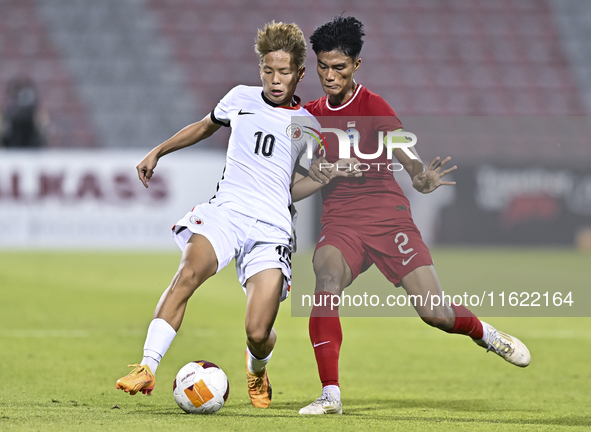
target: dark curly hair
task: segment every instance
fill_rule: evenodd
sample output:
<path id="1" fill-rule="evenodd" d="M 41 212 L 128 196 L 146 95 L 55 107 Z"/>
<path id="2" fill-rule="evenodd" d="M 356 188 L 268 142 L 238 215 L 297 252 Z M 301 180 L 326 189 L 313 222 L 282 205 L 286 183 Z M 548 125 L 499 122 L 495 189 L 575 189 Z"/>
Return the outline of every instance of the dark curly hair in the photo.
<path id="1" fill-rule="evenodd" d="M 366 35 L 363 31 L 363 25 L 360 21 L 353 17 L 348 17 L 336 16 L 333 20 L 322 25 L 316 28 L 310 37 L 312 48 L 317 55 L 320 52 L 328 52 L 337 50 L 354 59 L 358 58 L 364 42 L 361 38 Z"/>

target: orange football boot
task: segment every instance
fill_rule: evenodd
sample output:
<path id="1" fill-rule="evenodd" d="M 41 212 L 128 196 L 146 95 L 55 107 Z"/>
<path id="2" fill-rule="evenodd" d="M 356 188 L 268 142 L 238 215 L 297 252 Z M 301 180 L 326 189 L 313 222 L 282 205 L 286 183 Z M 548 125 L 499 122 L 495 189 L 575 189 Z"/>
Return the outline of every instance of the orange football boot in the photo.
<path id="1" fill-rule="evenodd" d="M 121 389 L 127 392 L 131 395 L 135 395 L 139 390 L 144 394 L 150 395 L 155 385 L 155 377 L 147 365 L 142 365 L 135 364 L 127 366 L 135 368 L 127 375 L 117 380 L 116 387 L 117 389 Z"/>
<path id="2" fill-rule="evenodd" d="M 246 362 L 247 376 L 249 396 L 254 407 L 259 408 L 268 408 L 270 405 L 272 397 L 272 389 L 266 368 L 261 372 L 257 374 L 251 373 L 248 368 L 249 355 L 246 351 Z"/>

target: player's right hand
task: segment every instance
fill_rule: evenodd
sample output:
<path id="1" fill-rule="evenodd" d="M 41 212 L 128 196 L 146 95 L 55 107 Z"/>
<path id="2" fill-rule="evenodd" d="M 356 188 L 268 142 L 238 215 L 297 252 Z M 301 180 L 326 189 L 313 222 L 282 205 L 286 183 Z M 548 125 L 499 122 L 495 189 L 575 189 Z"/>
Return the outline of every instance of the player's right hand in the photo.
<path id="1" fill-rule="evenodd" d="M 138 174 L 139 179 L 146 188 L 148 188 L 148 184 L 154 172 L 154 168 L 157 166 L 158 158 L 151 153 L 148 153 L 140 163 L 136 167 Z"/>

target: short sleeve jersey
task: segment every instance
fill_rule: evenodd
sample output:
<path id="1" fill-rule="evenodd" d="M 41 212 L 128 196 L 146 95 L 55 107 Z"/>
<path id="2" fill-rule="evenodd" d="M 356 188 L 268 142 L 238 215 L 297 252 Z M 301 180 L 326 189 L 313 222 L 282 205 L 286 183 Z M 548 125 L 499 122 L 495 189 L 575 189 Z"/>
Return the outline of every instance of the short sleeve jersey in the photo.
<path id="1" fill-rule="evenodd" d="M 292 230 L 290 207 L 292 202 L 290 189 L 294 174 L 294 167 L 307 148 L 307 141 L 293 142 L 288 134 L 292 116 L 309 121 L 313 127 L 320 127 L 312 115 L 300 105 L 299 99 L 295 97 L 296 105 L 291 107 L 279 107 L 264 97 L 262 87 L 236 86 L 222 99 L 211 113 L 211 118 L 215 123 L 232 128 L 228 146 L 225 169 L 215 195 L 209 202 L 217 204 L 223 204 L 238 212 L 276 226 L 288 233 Z"/>
<path id="2" fill-rule="evenodd" d="M 395 112 L 383 98 L 358 84 L 352 97 L 341 106 L 331 106 L 326 96 L 305 104 L 305 108 L 317 117 L 323 128 L 336 128 L 348 132 L 350 140 L 357 139 L 360 152 L 365 155 L 374 155 L 382 148 L 381 156 L 373 158 L 365 158 L 357 155 L 351 141 L 351 157 L 356 157 L 363 165 L 364 175 L 359 178 L 338 178 L 322 189 L 323 205 L 322 223 L 337 221 L 346 224 L 352 220 L 376 223 L 402 217 L 411 218 L 410 205 L 388 166 L 392 161 L 387 159 L 387 150 L 378 137 L 381 130 L 386 137 L 387 132 L 401 129 L 402 125 Z M 323 149 L 317 150 L 318 156 L 325 156 L 328 162 L 334 163 L 340 158 L 337 137 L 331 133 L 325 133 L 326 147 L 325 154 L 320 153 Z"/>

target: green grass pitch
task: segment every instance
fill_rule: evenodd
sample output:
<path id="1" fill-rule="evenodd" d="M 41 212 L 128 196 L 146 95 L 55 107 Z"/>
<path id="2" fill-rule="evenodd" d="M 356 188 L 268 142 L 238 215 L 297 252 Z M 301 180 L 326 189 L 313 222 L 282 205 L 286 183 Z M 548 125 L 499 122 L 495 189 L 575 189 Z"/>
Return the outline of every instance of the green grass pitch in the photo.
<path id="1" fill-rule="evenodd" d="M 157 300 L 177 269 L 180 253 L 0 252 L 0 430 L 135 430 L 156 431 L 179 430 L 505 430 L 591 430 L 591 318 L 488 318 L 489 323 L 524 340 L 532 352 L 533 362 L 526 370 L 512 366 L 463 337 L 429 328 L 417 318 L 343 318 L 344 340 L 341 357 L 344 416 L 299 417 L 298 409 L 314 400 L 320 392 L 313 352 L 308 337 L 306 318 L 291 318 L 289 300 L 282 307 L 276 324 L 279 340 L 268 369 L 275 393 L 271 409 L 257 410 L 249 404 L 244 367 L 244 319 L 245 297 L 239 287 L 232 264 L 202 287 L 190 301 L 184 324 L 158 370 L 156 389 L 150 398 L 140 394 L 133 397 L 115 389 L 115 381 L 128 372 L 127 364 L 140 362 L 145 333 Z M 483 278 L 505 285 L 550 282 L 565 286 L 589 286 L 590 256 L 572 251 L 523 249 L 518 252 L 501 249 L 436 249 L 433 254 L 443 285 L 463 284 L 462 290 L 470 291 L 470 285 Z M 219 413 L 209 416 L 184 415 L 172 398 L 172 382 L 178 369 L 190 360 L 207 359 L 221 366 L 230 378 L 230 399 Z M 303 284 L 312 280 L 310 254 L 294 255 L 293 266 Z M 501 273 L 505 261 L 521 259 L 536 265 L 522 269 L 516 265 Z M 385 284 L 385 278 L 371 270 L 360 283 Z"/>

